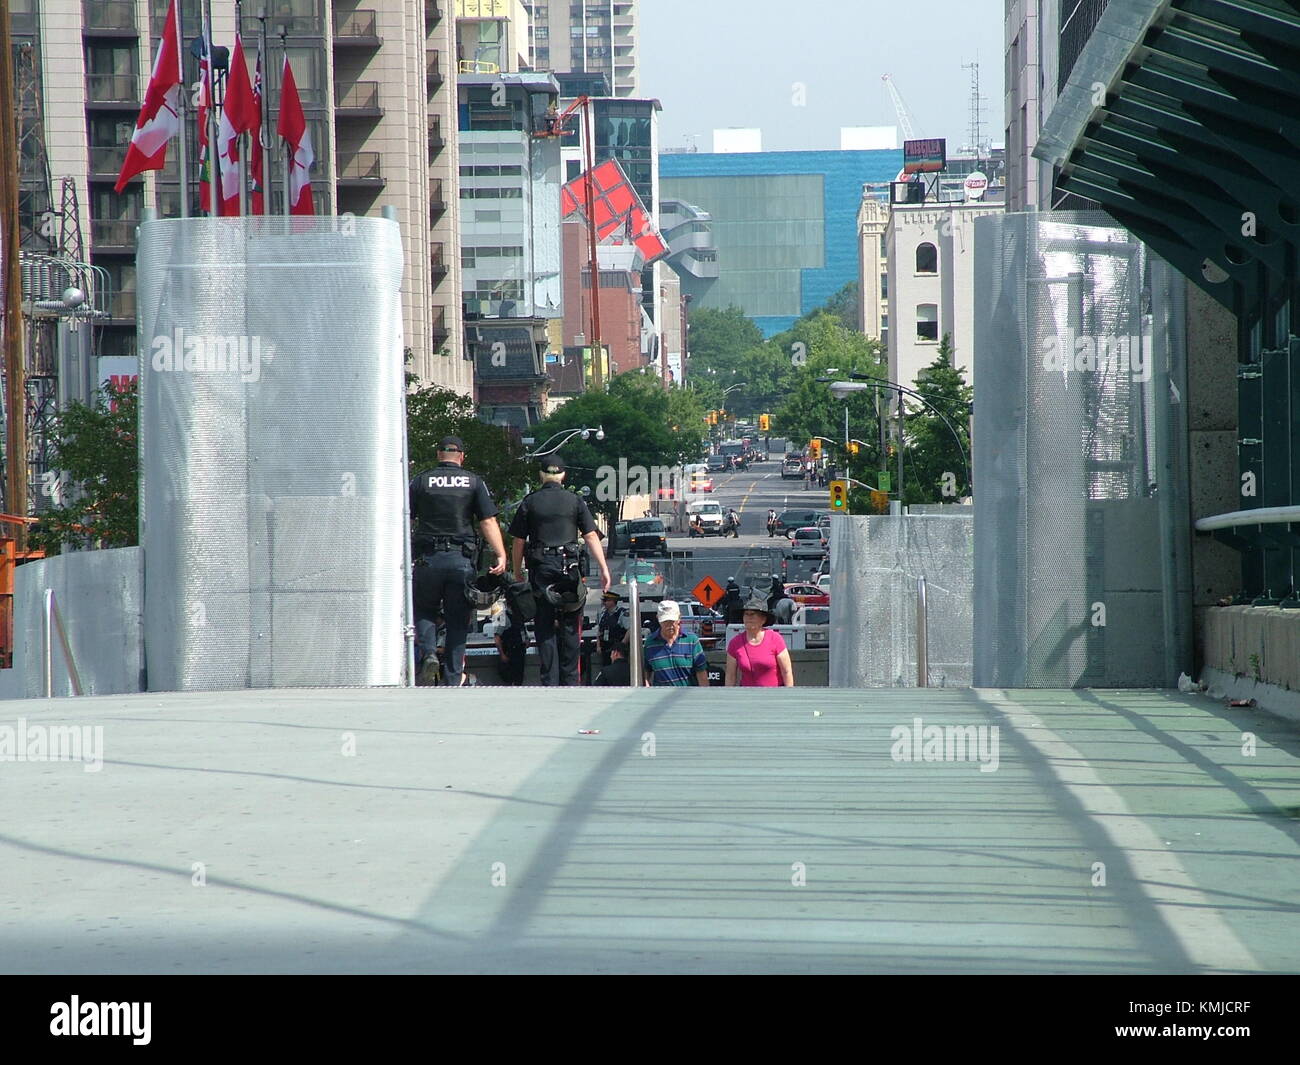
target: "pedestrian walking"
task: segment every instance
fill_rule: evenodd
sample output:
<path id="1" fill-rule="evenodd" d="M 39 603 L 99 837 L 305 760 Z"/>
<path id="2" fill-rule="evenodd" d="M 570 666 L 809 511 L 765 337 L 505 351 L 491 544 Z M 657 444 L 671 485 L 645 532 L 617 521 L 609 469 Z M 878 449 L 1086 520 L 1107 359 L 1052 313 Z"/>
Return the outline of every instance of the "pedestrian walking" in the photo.
<path id="1" fill-rule="evenodd" d="M 512 565 L 514 580 L 520 581 L 525 559 L 536 602 L 534 626 L 543 686 L 578 686 L 582 612 L 587 594 L 583 579 L 593 557 L 601 573 L 602 591 L 608 591 L 612 580 L 594 520 L 583 498 L 562 488 L 567 468 L 557 455 L 543 458 L 540 468 L 541 487 L 524 497 L 508 529 L 513 538 Z"/>
<path id="2" fill-rule="evenodd" d="M 671 600 L 663 600 L 656 611 L 660 629 L 646 639 L 643 659 L 647 682 L 652 686 L 698 686 L 705 687 L 709 686 L 707 660 L 701 641 L 695 634 L 682 632 L 679 604 Z"/>
<path id="3" fill-rule="evenodd" d="M 728 642 L 724 685 L 729 686 L 794 686 L 793 668 L 788 648 L 780 633 L 771 627 L 775 616 L 760 594 L 744 604 L 743 621 L 745 628 Z"/>
<path id="4" fill-rule="evenodd" d="M 474 587 L 481 536 L 496 558 L 488 573 L 498 576 L 506 570 L 506 556 L 496 508 L 485 483 L 475 473 L 462 469 L 465 456 L 463 440 L 456 436 L 446 436 L 438 443 L 438 465 L 417 475 L 410 484 L 410 506 L 414 525 L 412 536 L 413 571 L 412 577 L 416 627 L 424 657 L 421 672 L 423 683 L 430 683 L 438 671 L 436 615 L 441 615 L 445 624 L 445 662 L 442 669 L 442 682 L 450 687 L 464 684 L 464 650 L 476 597 Z"/>
<path id="5" fill-rule="evenodd" d="M 776 534 L 778 520 L 778 516 L 776 510 L 770 508 L 767 514 L 767 527 L 769 534 L 769 538 L 774 538 Z"/>

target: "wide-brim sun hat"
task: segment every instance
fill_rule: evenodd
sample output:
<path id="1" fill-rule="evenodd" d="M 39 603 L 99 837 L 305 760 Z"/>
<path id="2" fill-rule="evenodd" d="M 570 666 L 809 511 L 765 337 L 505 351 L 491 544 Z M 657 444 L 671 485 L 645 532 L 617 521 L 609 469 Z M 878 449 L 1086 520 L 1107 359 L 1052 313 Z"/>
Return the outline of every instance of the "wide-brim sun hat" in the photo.
<path id="1" fill-rule="evenodd" d="M 769 625 L 773 623 L 774 617 L 773 613 L 769 608 L 767 599 L 759 596 L 755 596 L 741 606 L 744 612 L 753 611 L 762 612 L 765 616 L 764 625 Z"/>

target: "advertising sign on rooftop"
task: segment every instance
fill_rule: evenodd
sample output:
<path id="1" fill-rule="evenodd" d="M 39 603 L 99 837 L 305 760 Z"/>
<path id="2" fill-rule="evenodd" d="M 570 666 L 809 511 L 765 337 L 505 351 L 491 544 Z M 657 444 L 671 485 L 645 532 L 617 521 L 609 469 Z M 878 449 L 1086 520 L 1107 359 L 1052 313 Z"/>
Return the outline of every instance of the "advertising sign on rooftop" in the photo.
<path id="1" fill-rule="evenodd" d="M 905 174 L 940 172 L 946 168 L 946 140 L 942 138 L 936 139 L 905 140 L 903 145 L 904 169 Z"/>

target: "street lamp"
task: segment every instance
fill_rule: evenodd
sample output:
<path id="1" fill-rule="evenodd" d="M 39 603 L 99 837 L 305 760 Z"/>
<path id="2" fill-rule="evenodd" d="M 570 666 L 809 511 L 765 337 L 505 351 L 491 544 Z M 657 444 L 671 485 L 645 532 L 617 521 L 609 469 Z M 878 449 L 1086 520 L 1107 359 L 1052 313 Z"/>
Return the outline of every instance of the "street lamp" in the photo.
<path id="1" fill-rule="evenodd" d="M 584 440 L 590 439 L 593 434 L 597 441 L 603 441 L 605 437 L 603 426 L 593 429 L 587 427 L 577 428 L 556 433 L 550 438 L 536 451 L 525 453 L 524 458 L 529 459 L 543 457 L 556 451 L 575 436 L 580 436 Z M 553 446 L 547 447 L 558 437 L 563 437 Z"/>

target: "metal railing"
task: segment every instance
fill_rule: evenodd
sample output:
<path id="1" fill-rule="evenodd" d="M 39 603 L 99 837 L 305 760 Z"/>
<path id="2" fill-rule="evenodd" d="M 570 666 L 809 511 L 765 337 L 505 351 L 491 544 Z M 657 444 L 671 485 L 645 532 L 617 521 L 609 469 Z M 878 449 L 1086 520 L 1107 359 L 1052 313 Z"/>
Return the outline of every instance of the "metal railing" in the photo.
<path id="1" fill-rule="evenodd" d="M 500 73 L 499 65 L 488 61 L 472 60 L 463 60 L 458 63 L 458 72 L 462 74 L 496 74 Z"/>
<path id="2" fill-rule="evenodd" d="M 643 634 L 640 623 L 640 609 L 638 583 L 633 576 L 628 578 L 629 616 L 634 629 L 628 642 L 630 681 L 632 687 L 642 687 L 644 670 L 642 664 Z"/>
<path id="3" fill-rule="evenodd" d="M 44 697 L 53 699 L 53 637 L 57 635 L 63 654 L 74 697 L 82 695 L 82 684 L 62 619 L 57 607 L 54 590 L 46 588 L 44 594 L 43 629 L 43 665 Z"/>
<path id="4" fill-rule="evenodd" d="M 89 149 L 89 172 L 93 175 L 111 175 L 115 176 L 120 173 L 125 160 L 127 145 L 120 146 L 98 147 L 92 145 Z"/>
<path id="5" fill-rule="evenodd" d="M 917 687 L 929 687 L 928 636 L 928 609 L 926 579 L 919 576 L 916 580 L 916 645 Z"/>
<path id="6" fill-rule="evenodd" d="M 1260 508 L 1230 512 L 1197 520 L 1194 526 L 1197 532 L 1210 532 L 1235 528 L 1251 525 L 1278 524 L 1293 522 L 1300 523 L 1300 506 Z"/>
<path id="7" fill-rule="evenodd" d="M 380 110 L 379 82 L 365 82 L 357 82 L 345 88 L 336 84 L 335 95 L 336 110 Z"/>
<path id="8" fill-rule="evenodd" d="M 360 9 L 349 13 L 335 12 L 334 21 L 334 37 L 339 38 L 378 38 L 376 10 L 371 9 Z"/>
<path id="9" fill-rule="evenodd" d="M 381 158 L 381 153 L 375 152 L 357 152 L 350 156 L 339 160 L 338 180 L 383 181 Z"/>
<path id="10" fill-rule="evenodd" d="M 139 78 L 133 74 L 86 74 L 86 93 L 87 101 L 93 103 L 114 103 L 139 105 Z"/>
<path id="11" fill-rule="evenodd" d="M 136 25 L 134 0 L 83 0 L 83 27 L 89 30 L 136 30 Z"/>

